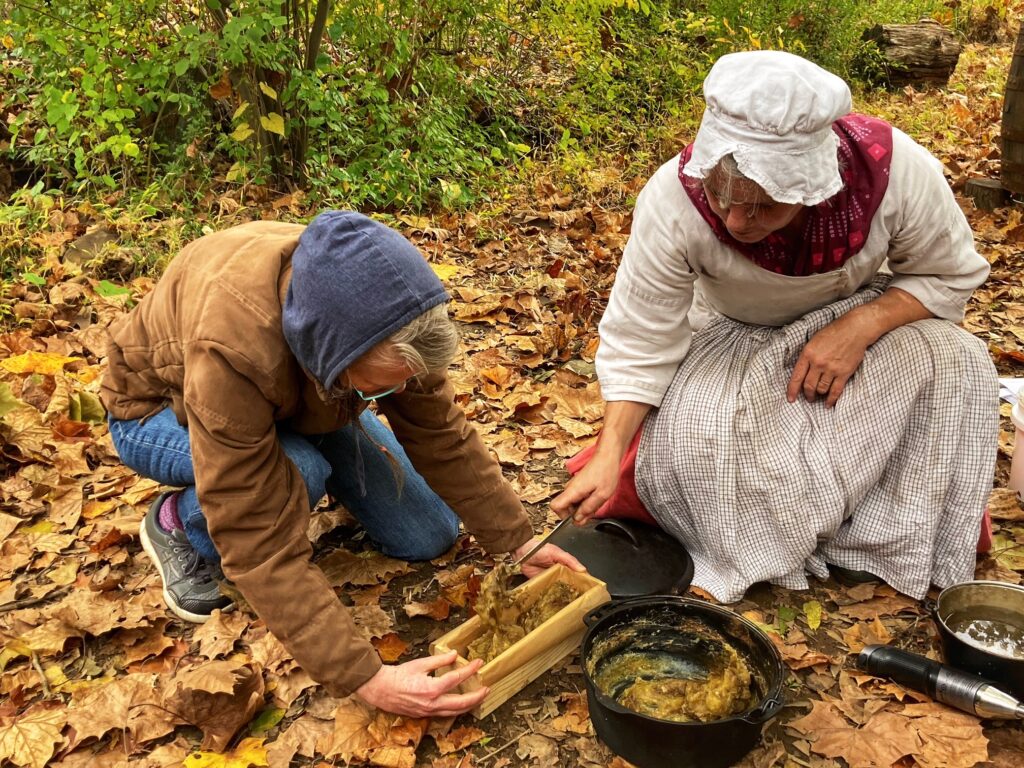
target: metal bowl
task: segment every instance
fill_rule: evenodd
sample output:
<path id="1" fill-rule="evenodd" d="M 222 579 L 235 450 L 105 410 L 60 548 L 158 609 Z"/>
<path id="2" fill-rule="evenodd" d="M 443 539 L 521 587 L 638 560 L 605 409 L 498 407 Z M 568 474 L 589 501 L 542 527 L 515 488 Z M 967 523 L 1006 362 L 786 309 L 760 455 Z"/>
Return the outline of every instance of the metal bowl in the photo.
<path id="1" fill-rule="evenodd" d="M 971 581 L 944 588 L 930 609 L 940 635 L 945 661 L 954 666 L 987 678 L 1001 688 L 1024 699 L 1024 587 L 996 581 Z"/>

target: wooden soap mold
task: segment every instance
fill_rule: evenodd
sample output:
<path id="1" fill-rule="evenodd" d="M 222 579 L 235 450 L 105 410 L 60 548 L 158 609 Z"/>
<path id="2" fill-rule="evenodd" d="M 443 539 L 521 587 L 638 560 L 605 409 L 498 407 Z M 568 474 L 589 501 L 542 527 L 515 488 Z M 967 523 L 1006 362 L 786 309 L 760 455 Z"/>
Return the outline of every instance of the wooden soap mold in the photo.
<path id="1" fill-rule="evenodd" d="M 554 583 L 561 581 L 576 587 L 581 594 L 575 600 L 481 668 L 478 673 L 463 683 L 460 691 L 471 692 L 482 687 L 490 687 L 489 695 L 470 714 L 479 719 L 485 717 L 523 688 L 579 646 L 586 629 L 582 619 L 587 613 L 610 599 L 605 583 L 587 574 L 576 572 L 562 565 L 556 565 L 513 590 L 513 594 L 522 596 L 520 604 L 525 611 Z M 455 651 L 459 653 L 454 665 L 440 670 L 436 674 L 463 667 L 470 662 L 466 658 L 468 646 L 485 630 L 477 615 L 430 644 L 430 654 L 437 655 Z"/>

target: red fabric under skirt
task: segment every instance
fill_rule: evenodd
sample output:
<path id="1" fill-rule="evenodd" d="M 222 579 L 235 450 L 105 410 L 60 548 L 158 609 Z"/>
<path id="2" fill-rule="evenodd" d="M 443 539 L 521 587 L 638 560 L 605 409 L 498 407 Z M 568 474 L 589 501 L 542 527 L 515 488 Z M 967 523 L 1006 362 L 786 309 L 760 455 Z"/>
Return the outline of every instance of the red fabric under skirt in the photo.
<path id="1" fill-rule="evenodd" d="M 603 518 L 631 519 L 653 525 L 659 525 L 642 503 L 637 493 L 635 477 L 636 461 L 642 430 L 638 430 L 621 462 L 619 483 L 612 497 L 598 511 L 594 517 Z M 992 548 L 992 527 L 990 515 L 986 507 L 982 520 L 977 549 L 977 553 L 986 553 Z M 589 461 L 595 452 L 596 442 L 566 461 L 567 470 L 575 476 Z"/>

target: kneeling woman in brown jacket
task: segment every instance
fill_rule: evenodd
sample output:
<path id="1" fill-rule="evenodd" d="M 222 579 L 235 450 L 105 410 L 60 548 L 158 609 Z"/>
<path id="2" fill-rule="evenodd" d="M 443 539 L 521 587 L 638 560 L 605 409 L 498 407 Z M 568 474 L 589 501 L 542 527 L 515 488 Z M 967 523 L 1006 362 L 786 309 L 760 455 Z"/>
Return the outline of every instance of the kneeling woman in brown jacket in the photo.
<path id="1" fill-rule="evenodd" d="M 306 533 L 311 506 L 328 492 L 358 518 L 376 547 L 389 556 L 411 560 L 436 558 L 454 543 L 461 520 L 487 551 L 521 553 L 532 544 L 532 530 L 522 505 L 456 404 L 445 370 L 456 353 L 456 334 L 444 308 L 448 295 L 419 252 L 398 233 L 357 213 L 330 210 L 307 226 L 257 221 L 202 238 L 181 251 L 154 290 L 112 332 L 109 367 L 102 386 L 112 437 L 122 460 L 139 473 L 184 490 L 161 495 L 146 516 L 140 538 L 162 577 L 167 607 L 185 620 L 202 621 L 231 602 L 216 587 L 221 568 L 299 664 L 334 696 L 355 692 L 380 709 L 413 716 L 450 715 L 474 708 L 487 692 L 451 693 L 479 664 L 435 678 L 430 673 L 454 660 L 443 656 L 384 667 L 371 644 L 356 636 L 351 618 L 316 565 Z M 572 556 L 550 545 L 531 561 L 533 573 L 556 562 L 582 568 Z M 373 399 L 388 420 L 390 431 L 365 406 Z"/>

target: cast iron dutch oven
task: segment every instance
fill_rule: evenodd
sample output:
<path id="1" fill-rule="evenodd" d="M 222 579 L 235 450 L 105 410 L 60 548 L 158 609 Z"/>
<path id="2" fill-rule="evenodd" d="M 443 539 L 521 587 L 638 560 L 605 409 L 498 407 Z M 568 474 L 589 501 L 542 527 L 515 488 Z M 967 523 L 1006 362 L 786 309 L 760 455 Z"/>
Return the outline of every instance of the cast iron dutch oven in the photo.
<path id="1" fill-rule="evenodd" d="M 677 540 L 659 528 L 632 520 L 606 518 L 589 521 L 581 526 L 567 526 L 552 536 L 552 542 L 576 556 L 586 567 L 590 574 L 604 582 L 612 599 L 679 592 L 687 590 L 693 575 L 693 562 L 686 550 Z"/>
<path id="2" fill-rule="evenodd" d="M 970 619 L 996 620 L 1018 628 L 1024 628 L 1024 587 L 996 581 L 972 581 L 951 586 L 942 590 L 934 603 L 926 602 L 939 631 L 945 661 L 952 666 L 977 674 L 992 681 L 1000 688 L 1020 698 L 1024 698 L 1024 658 L 983 646 L 957 635 L 950 625 L 951 617 Z"/>
<path id="3" fill-rule="evenodd" d="M 584 618 L 588 628 L 583 639 L 581 657 L 591 718 L 598 736 L 611 750 L 640 768 L 725 768 L 740 760 L 759 740 L 762 726 L 780 710 L 784 702 L 782 692 L 787 673 L 779 652 L 764 632 L 734 612 L 693 599 L 674 596 L 656 596 L 617 601 L 600 606 Z M 671 644 L 679 635 L 680 621 L 696 619 L 728 641 L 744 658 L 751 670 L 756 687 L 754 703 L 749 711 L 712 722 L 674 722 L 645 715 L 624 707 L 598 689 L 590 672 L 592 660 L 596 668 L 604 659 L 594 659 L 595 646 L 602 638 L 615 637 L 615 629 L 632 630 L 641 628 L 629 645 L 620 648 L 633 650 L 649 641 Z M 619 650 L 605 648 L 601 653 L 608 658 Z"/>

